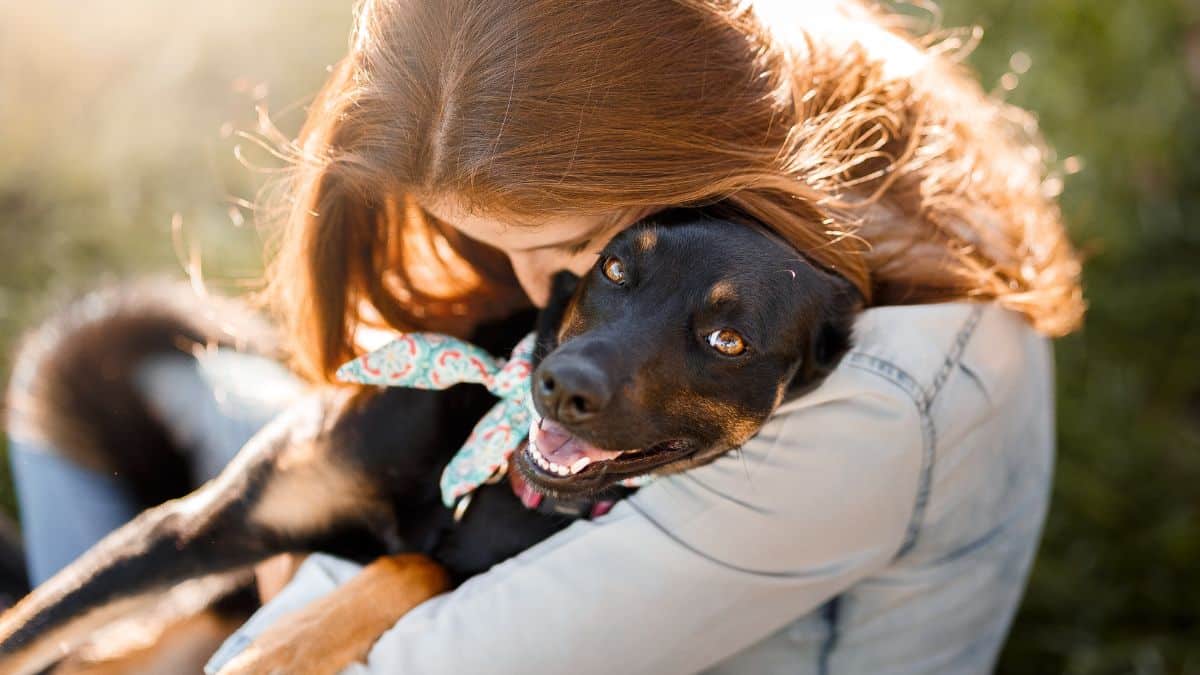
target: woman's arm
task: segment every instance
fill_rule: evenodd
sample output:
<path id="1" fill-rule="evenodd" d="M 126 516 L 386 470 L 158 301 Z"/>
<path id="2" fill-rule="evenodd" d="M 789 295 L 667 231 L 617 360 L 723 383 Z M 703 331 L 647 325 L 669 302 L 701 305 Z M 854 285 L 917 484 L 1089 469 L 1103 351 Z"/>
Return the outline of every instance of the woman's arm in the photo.
<path id="1" fill-rule="evenodd" d="M 912 519 L 918 488 L 923 442 L 918 411 L 907 394 L 873 373 L 842 367 L 819 390 L 784 407 L 746 448 L 709 466 L 655 482 L 597 521 L 578 523 L 522 555 L 413 610 L 378 641 L 366 666 L 351 667 L 349 673 L 438 673 L 497 672 L 646 673 L 691 672 L 713 664 L 750 645 L 888 564 L 901 546 Z"/>

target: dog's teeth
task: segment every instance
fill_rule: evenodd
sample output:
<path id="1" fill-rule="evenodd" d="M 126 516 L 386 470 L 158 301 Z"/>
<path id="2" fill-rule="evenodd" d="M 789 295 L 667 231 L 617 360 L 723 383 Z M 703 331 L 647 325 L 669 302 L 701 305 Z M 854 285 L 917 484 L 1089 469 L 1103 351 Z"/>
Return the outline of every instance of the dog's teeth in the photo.
<path id="1" fill-rule="evenodd" d="M 593 461 L 588 457 L 582 457 L 570 466 L 570 474 L 577 474 L 589 465 Z"/>
<path id="2" fill-rule="evenodd" d="M 538 449 L 535 442 L 531 440 L 528 446 L 531 456 L 537 464 L 543 468 L 548 468 L 549 464 L 548 460 L 542 454 Z"/>
<path id="3" fill-rule="evenodd" d="M 550 470 L 557 474 L 561 474 L 561 473 L 564 468 L 560 465 L 551 461 L 550 466 Z"/>

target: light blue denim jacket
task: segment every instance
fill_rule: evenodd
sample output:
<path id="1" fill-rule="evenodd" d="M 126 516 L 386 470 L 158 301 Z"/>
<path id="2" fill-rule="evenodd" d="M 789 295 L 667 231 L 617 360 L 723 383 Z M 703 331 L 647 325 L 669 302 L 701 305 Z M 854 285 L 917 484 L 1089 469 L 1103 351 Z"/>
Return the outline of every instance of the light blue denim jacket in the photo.
<path id="1" fill-rule="evenodd" d="M 412 611 L 378 641 L 366 664 L 352 666 L 346 673 L 753 673 L 985 673 L 991 670 L 1023 591 L 1047 507 L 1054 446 L 1052 359 L 1048 343 L 1014 314 L 990 305 L 946 304 L 870 309 L 856 325 L 856 346 L 828 380 L 813 393 L 784 405 L 751 443 L 708 466 L 656 481 L 596 521 L 579 521 L 552 538 Z M 325 556 L 313 556 L 288 588 L 227 642 L 209 665 L 212 673 L 277 616 L 331 590 L 358 571 L 355 565 Z"/>

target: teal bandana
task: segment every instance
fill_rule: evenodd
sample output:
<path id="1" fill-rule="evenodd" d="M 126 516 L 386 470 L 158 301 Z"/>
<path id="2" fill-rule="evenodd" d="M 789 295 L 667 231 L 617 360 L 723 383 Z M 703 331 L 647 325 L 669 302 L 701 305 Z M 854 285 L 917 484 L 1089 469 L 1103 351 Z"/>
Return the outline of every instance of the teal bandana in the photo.
<path id="1" fill-rule="evenodd" d="M 382 347 L 340 366 L 335 376 L 341 381 L 432 390 L 445 389 L 460 383 L 477 383 L 483 385 L 500 400 L 478 423 L 461 449 L 448 464 L 441 477 L 440 487 L 444 504 L 452 508 L 458 500 L 481 485 L 504 475 L 511 455 L 527 437 L 533 416 L 530 387 L 535 336 L 532 332 L 520 341 L 507 361 L 494 357 L 480 347 L 449 336 L 432 333 L 404 333 Z"/>

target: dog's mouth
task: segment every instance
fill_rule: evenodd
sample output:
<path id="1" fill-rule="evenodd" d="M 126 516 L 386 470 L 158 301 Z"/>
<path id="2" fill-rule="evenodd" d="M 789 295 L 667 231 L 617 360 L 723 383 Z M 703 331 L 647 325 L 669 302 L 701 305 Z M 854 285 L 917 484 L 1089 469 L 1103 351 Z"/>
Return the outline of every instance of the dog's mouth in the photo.
<path id="1" fill-rule="evenodd" d="M 644 475 L 691 454 L 694 449 L 693 444 L 680 439 L 664 441 L 645 448 L 621 450 L 611 450 L 598 447 L 580 438 L 553 420 L 538 417 L 532 422 L 528 441 L 522 453 L 529 476 L 535 484 L 552 490 L 599 489 L 624 479 Z"/>

